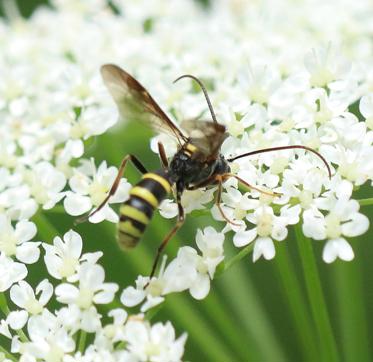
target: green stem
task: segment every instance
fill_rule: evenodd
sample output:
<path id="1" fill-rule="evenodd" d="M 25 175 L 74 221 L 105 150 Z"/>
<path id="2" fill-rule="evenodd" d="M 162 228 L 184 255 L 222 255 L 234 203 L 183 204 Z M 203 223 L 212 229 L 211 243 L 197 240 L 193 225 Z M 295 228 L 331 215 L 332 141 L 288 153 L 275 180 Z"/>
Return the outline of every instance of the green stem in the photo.
<path id="1" fill-rule="evenodd" d="M 360 206 L 366 206 L 373 205 L 373 198 L 368 198 L 364 199 L 356 200 L 359 202 Z"/>
<path id="2" fill-rule="evenodd" d="M 312 245 L 312 241 L 304 236 L 300 225 L 295 226 L 296 239 L 301 260 L 308 298 L 311 306 L 311 313 L 318 333 L 320 348 L 320 353 L 319 360 L 327 362 L 340 361 L 334 335 L 331 325 L 327 308 L 317 268 L 316 262 Z"/>
<path id="3" fill-rule="evenodd" d="M 0 308 L 3 313 L 7 316 L 10 312 L 10 310 L 8 306 L 6 297 L 4 293 L 0 293 Z"/>
<path id="4" fill-rule="evenodd" d="M 224 263 L 222 268 L 217 270 L 217 273 L 214 275 L 217 277 L 221 276 L 221 275 L 239 261 L 248 255 L 253 250 L 254 246 L 254 242 L 251 243 L 245 247 L 238 253 L 233 257 L 230 259 L 225 263 Z"/>
<path id="5" fill-rule="evenodd" d="M 79 351 L 83 354 L 85 349 L 86 340 L 87 334 L 85 331 L 81 330 L 80 335 L 78 346 Z"/>
<path id="6" fill-rule="evenodd" d="M 293 263 L 289 254 L 288 245 L 284 244 L 280 244 L 276 249 L 276 256 L 274 260 L 277 267 L 279 277 L 283 286 L 282 291 L 289 307 L 289 311 L 292 316 L 293 322 L 295 329 L 295 335 L 302 347 L 303 361 L 316 361 L 318 357 L 317 344 L 317 337 L 315 334 L 312 322 L 309 315 L 309 310 L 306 301 L 302 292 L 302 288 Z"/>
<path id="7" fill-rule="evenodd" d="M 5 356 L 6 358 L 11 360 L 15 362 L 16 362 L 19 360 L 15 357 L 8 351 L 2 346 L 0 344 L 0 352 L 2 352 Z"/>

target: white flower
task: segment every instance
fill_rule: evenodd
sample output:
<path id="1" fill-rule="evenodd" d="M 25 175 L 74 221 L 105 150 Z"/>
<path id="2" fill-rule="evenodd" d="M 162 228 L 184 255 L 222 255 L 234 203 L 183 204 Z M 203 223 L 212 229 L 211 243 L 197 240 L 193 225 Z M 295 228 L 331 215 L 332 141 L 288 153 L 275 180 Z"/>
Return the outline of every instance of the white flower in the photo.
<path id="1" fill-rule="evenodd" d="M 369 94 L 364 96 L 360 99 L 359 108 L 362 115 L 366 118 L 365 122 L 368 128 L 369 127 L 372 131 L 373 129 L 373 93 L 369 93 Z"/>
<path id="2" fill-rule="evenodd" d="M 187 214 L 195 210 L 200 210 L 205 208 L 205 204 L 211 201 L 213 197 L 214 190 L 202 190 L 198 189 L 193 191 L 184 191 L 181 197 L 181 203 L 184 209 L 184 212 Z M 162 216 L 166 218 L 172 218 L 179 214 L 178 213 L 177 203 L 170 199 L 166 199 L 160 204 L 159 211 Z"/>
<path id="3" fill-rule="evenodd" d="M 97 207 L 104 200 L 112 186 L 118 171 L 115 167 L 107 167 L 106 162 L 102 162 L 97 170 L 92 162 L 87 160 L 76 170 L 74 174 L 70 179 L 69 184 L 72 190 L 67 192 L 64 201 L 65 208 L 68 213 L 75 216 L 80 215 L 89 211 L 94 207 Z M 118 222 L 118 215 L 110 208 L 109 203 L 114 203 L 123 202 L 128 196 L 131 185 L 124 179 L 121 179 L 116 193 L 110 198 L 108 203 L 99 211 L 88 219 L 92 222 L 100 222 L 105 219 L 114 222 Z"/>
<path id="4" fill-rule="evenodd" d="M 305 65 L 310 74 L 310 82 L 311 86 L 318 87 L 323 87 L 334 81 L 339 79 L 347 74 L 350 69 L 350 63 L 343 58 L 338 53 L 337 49 L 330 44 L 328 45 L 317 49 L 313 49 L 305 58 Z"/>
<path id="5" fill-rule="evenodd" d="M 27 330 L 30 341 L 28 342 L 20 342 L 20 347 L 19 347 L 23 354 L 27 355 L 31 358 L 49 361 L 53 360 L 56 361 L 61 361 L 65 353 L 73 352 L 75 349 L 75 343 L 73 338 L 68 333 L 60 323 L 57 317 L 45 309 L 41 315 L 34 316 L 28 321 Z"/>
<path id="6" fill-rule="evenodd" d="M 319 240 L 328 240 L 324 248 L 323 255 L 323 260 L 329 263 L 333 261 L 338 257 L 347 261 L 352 260 L 354 256 L 352 249 L 344 237 L 354 237 L 363 234 L 368 230 L 369 224 L 369 219 L 364 215 L 358 212 L 359 206 L 358 201 L 349 199 L 352 192 L 352 184 L 345 180 L 341 181 L 337 177 L 332 180 L 336 194 L 332 193 L 316 200 L 319 209 L 327 211 L 326 215 L 317 209 L 310 209 L 305 211 L 303 217 L 303 231 L 305 235 L 314 239 Z"/>
<path id="7" fill-rule="evenodd" d="M 201 229 L 197 231 L 196 242 L 203 255 L 198 255 L 197 251 L 190 247 L 181 247 L 175 260 L 168 265 L 163 276 L 167 280 L 175 280 L 172 282 L 168 281 L 168 284 L 173 285 L 177 281 L 178 284 L 183 284 L 187 286 L 192 296 L 196 299 L 202 299 L 206 297 L 210 289 L 210 279 L 213 279 L 216 267 L 224 258 L 223 251 L 224 234 L 216 232 L 212 227 L 206 227 L 202 233 Z M 182 265 L 189 266 L 186 268 Z"/>
<path id="8" fill-rule="evenodd" d="M 187 336 L 184 334 L 176 339 L 175 332 L 172 326 L 169 322 L 165 324 L 158 323 L 152 326 L 145 322 L 135 321 L 129 320 L 125 327 L 125 338 L 128 343 L 127 349 L 129 350 L 134 357 L 141 361 L 164 362 L 177 362 L 181 360 Z"/>
<path id="9" fill-rule="evenodd" d="M 110 349 L 110 346 L 119 341 L 124 341 L 125 337 L 124 336 L 124 326 L 127 321 L 127 312 L 123 309 L 118 308 L 111 310 L 108 314 L 109 317 L 113 318 L 113 322 L 105 325 L 103 329 L 97 334 L 95 342 L 96 346 L 104 347 Z"/>
<path id="10" fill-rule="evenodd" d="M 36 294 L 40 294 L 39 299 L 37 299 L 33 290 L 31 286 L 27 282 L 23 281 L 19 281 L 18 284 L 13 285 L 10 291 L 10 297 L 13 303 L 19 307 L 25 310 L 26 314 L 26 321 L 29 313 L 31 315 L 36 315 L 42 313 L 43 309 L 48 302 L 52 296 L 53 292 L 53 287 L 51 283 L 45 278 L 42 282 L 40 282 L 36 288 Z M 13 330 L 15 328 L 12 326 Z"/>
<path id="11" fill-rule="evenodd" d="M 238 247 L 244 246 L 255 240 L 253 255 L 253 261 L 255 261 L 262 256 L 267 260 L 272 259 L 275 255 L 275 249 L 272 239 L 279 241 L 284 240 L 287 236 L 288 232 L 286 226 L 290 224 L 295 224 L 299 221 L 300 205 L 291 208 L 283 207 L 279 216 L 274 215 L 273 209 L 268 206 L 262 206 L 253 213 L 247 216 L 247 220 L 251 223 L 257 225 L 254 228 L 236 233 L 233 239 L 234 245 Z"/>
<path id="12" fill-rule="evenodd" d="M 35 263 L 39 259 L 40 253 L 39 246 L 41 242 L 34 242 L 28 241 L 35 236 L 37 231 L 34 223 L 24 220 L 18 222 L 14 228 L 13 228 L 9 219 L 4 215 L 0 215 L 0 251 L 9 257 L 15 257 L 20 261 L 27 264 Z"/>
<path id="13" fill-rule="evenodd" d="M 48 162 L 41 162 L 35 165 L 34 165 L 32 170 L 24 171 L 25 182 L 29 185 L 31 195 L 38 204 L 42 204 L 44 209 L 50 209 L 54 207 L 56 203 L 62 199 L 64 195 L 62 191 L 66 183 L 66 179 L 64 174 L 56 169 L 53 165 Z"/>
<path id="14" fill-rule="evenodd" d="M 7 257 L 2 253 L 0 255 L 0 292 L 3 292 L 10 288 L 13 284 L 25 278 L 27 274 L 27 269 L 25 265 L 21 263 L 15 262 L 11 259 Z"/>
<path id="15" fill-rule="evenodd" d="M 82 237 L 76 232 L 70 229 L 64 236 L 62 241 L 60 237 L 55 237 L 53 241 L 53 245 L 43 243 L 43 246 L 46 252 L 44 260 L 50 275 L 57 279 L 62 279 L 66 278 L 68 281 L 72 281 L 76 280 L 76 274 L 79 268 L 81 262 L 88 261 L 93 264 L 102 256 L 102 252 L 90 253 L 86 253 L 82 255 Z"/>
<path id="16" fill-rule="evenodd" d="M 88 309 L 95 304 L 105 304 L 109 303 L 113 300 L 115 292 L 118 290 L 118 286 L 113 283 L 104 283 L 105 273 L 102 266 L 85 262 L 79 268 L 77 281 L 79 284 L 78 288 L 74 285 L 66 283 L 62 283 L 56 287 L 55 292 L 58 302 L 70 304 L 73 303 L 77 305 L 82 309 Z"/>
<path id="17" fill-rule="evenodd" d="M 13 220 L 17 220 L 28 219 L 32 217 L 36 212 L 38 207 L 36 202 L 31 196 L 29 187 L 26 185 L 21 185 L 19 186 L 11 187 L 7 189 L 0 193 L 0 209 L 5 209 L 8 216 Z"/>

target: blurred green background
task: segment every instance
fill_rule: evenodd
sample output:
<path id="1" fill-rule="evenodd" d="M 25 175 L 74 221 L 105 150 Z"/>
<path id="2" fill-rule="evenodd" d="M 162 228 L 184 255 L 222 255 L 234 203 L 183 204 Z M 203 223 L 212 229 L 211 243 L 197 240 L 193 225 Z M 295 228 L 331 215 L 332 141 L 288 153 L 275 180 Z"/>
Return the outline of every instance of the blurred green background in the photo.
<path id="1" fill-rule="evenodd" d="M 183 331 L 188 331 L 189 336 L 186 347 L 185 361 L 235 362 L 240 361 L 372 361 L 373 323 L 373 250 L 371 230 L 361 237 L 351 241 L 355 252 L 355 259 L 349 263 L 338 261 L 330 265 L 323 263 L 321 257 L 324 242 L 311 242 L 296 235 L 292 228 L 286 241 L 276 244 L 276 258 L 271 261 L 259 261 L 253 265 L 250 255 L 235 265 L 220 277 L 212 282 L 212 290 L 204 301 L 196 301 L 186 293 L 169 296 L 159 312 L 154 317 L 154 321 L 171 320 L 177 330 L 177 336 Z M 101 260 L 107 274 L 107 280 L 114 281 L 123 287 L 132 283 L 136 275 L 149 273 L 156 248 L 175 220 L 166 220 L 156 215 L 139 246 L 133 252 L 125 254 L 119 251 L 115 239 L 115 226 L 107 222 L 96 225 L 83 224 L 74 228 L 83 235 L 85 242 L 85 251 L 103 250 L 104 254 Z M 105 159 L 109 164 L 118 165 L 125 154 L 130 153 L 137 155 L 149 169 L 157 168 L 159 164 L 157 157 L 143 145 L 147 144 L 150 134 L 130 124 L 111 131 L 97 139 L 89 150 L 87 156 L 94 156 L 98 163 Z M 56 234 L 62 235 L 73 226 L 73 218 L 62 213 L 40 213 L 34 218 L 41 230 L 40 237 L 49 243 Z M 222 228 L 208 216 L 191 216 L 167 248 L 167 255 L 174 256 L 181 245 L 194 244 L 194 236 L 197 229 L 210 225 Z M 29 16 L 34 8 L 45 1 L 25 0 L 18 2 L 23 16 Z M 45 277 L 44 270 L 38 265 L 32 267 L 29 281 L 34 284 Z M 238 252 L 232 245 L 232 235 L 228 234 L 225 245 L 228 258 Z M 131 182 L 138 180 L 138 173 L 130 166 L 125 173 Z M 358 191 L 359 198 L 372 197 L 370 187 Z M 363 212 L 371 219 L 373 215 L 373 207 L 362 207 Z"/>

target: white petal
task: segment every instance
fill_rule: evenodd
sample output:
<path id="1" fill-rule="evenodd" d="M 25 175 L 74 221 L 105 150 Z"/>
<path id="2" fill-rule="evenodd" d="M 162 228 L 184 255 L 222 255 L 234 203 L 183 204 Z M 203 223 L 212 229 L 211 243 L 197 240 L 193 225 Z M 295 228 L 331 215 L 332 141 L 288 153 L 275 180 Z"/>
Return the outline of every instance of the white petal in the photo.
<path id="1" fill-rule="evenodd" d="M 338 239 L 329 240 L 324 247 L 323 252 L 323 259 L 326 263 L 330 263 L 334 261 L 338 257 L 343 260 L 346 261 L 350 261 L 354 258 L 354 254 L 353 250 L 351 246 L 346 240 L 342 238 L 338 238 Z"/>
<path id="2" fill-rule="evenodd" d="M 120 299 L 121 303 L 127 307 L 132 307 L 137 305 L 143 301 L 145 297 L 146 294 L 144 290 L 140 290 L 133 288 L 135 287 L 130 286 L 123 290 L 122 295 L 121 293 Z"/>
<path id="3" fill-rule="evenodd" d="M 238 232 L 234 235 L 233 240 L 234 245 L 237 247 L 241 247 L 247 245 L 253 241 L 257 235 L 257 228 L 253 228 L 253 229 L 240 232 Z"/>
<path id="4" fill-rule="evenodd" d="M 30 264 L 34 263 L 39 260 L 40 255 L 40 251 L 39 246 L 42 243 L 38 242 L 26 242 L 21 245 L 17 247 L 16 254 L 17 259 L 23 262 L 23 263 Z"/>
<path id="5" fill-rule="evenodd" d="M 365 215 L 358 213 L 351 215 L 351 221 L 342 224 L 342 234 L 348 237 L 354 237 L 363 234 L 368 230 L 369 226 L 369 220 Z"/>
<path id="6" fill-rule="evenodd" d="M 10 339 L 12 338 L 12 336 L 9 330 L 7 322 L 5 320 L 1 320 L 0 323 L 0 334 L 5 336 Z M 12 351 L 13 353 L 13 350 Z"/>
<path id="7" fill-rule="evenodd" d="M 18 239 L 22 242 L 24 242 L 30 240 L 36 235 L 37 229 L 34 223 L 24 220 L 21 221 L 17 223 L 15 233 Z"/>
<path id="8" fill-rule="evenodd" d="M 17 306 L 21 308 L 25 308 L 25 304 L 29 301 L 30 298 L 34 298 L 34 293 L 31 287 L 28 283 L 24 281 L 21 281 L 17 284 L 13 285 L 10 291 L 10 297 L 13 303 L 17 305 Z"/>
<path id="9" fill-rule="evenodd" d="M 210 280 L 208 275 L 206 274 L 197 274 L 197 277 L 194 282 L 191 286 L 189 290 L 191 295 L 196 299 L 199 300 L 203 299 L 207 296 L 210 289 Z"/>
<path id="10" fill-rule="evenodd" d="M 72 193 L 68 193 L 64 200 L 64 206 L 67 213 L 71 215 L 76 216 L 83 214 L 91 209 L 92 206 L 90 198 L 86 196 L 82 196 L 77 194 Z"/>
<path id="11" fill-rule="evenodd" d="M 156 296 L 158 297 L 153 297 L 150 295 L 149 295 L 146 301 L 142 305 L 140 309 L 141 312 L 144 313 L 155 306 L 156 306 L 162 303 L 165 299 L 166 298 L 162 297 Z"/>
<path id="12" fill-rule="evenodd" d="M 105 283 L 102 288 L 102 291 L 101 291 L 94 295 L 93 301 L 97 304 L 105 304 L 110 303 L 113 299 L 116 292 L 119 288 L 117 284 L 113 283 Z"/>
<path id="13" fill-rule="evenodd" d="M 46 279 L 45 279 L 41 282 L 40 282 L 36 288 L 36 294 L 38 294 L 40 293 L 39 301 L 43 306 L 46 305 L 52 296 L 53 294 L 53 285 Z"/>
<path id="14" fill-rule="evenodd" d="M 28 318 L 28 313 L 24 310 L 20 310 L 22 311 L 13 311 L 10 313 L 9 314 L 7 318 L 7 322 L 8 322 L 10 327 L 15 330 L 18 330 L 24 327 L 26 323 Z"/>
<path id="15" fill-rule="evenodd" d="M 80 277 L 80 284 L 82 287 L 94 290 L 100 289 L 103 282 L 104 282 L 105 276 L 105 272 L 102 266 L 97 264 L 93 264 L 85 263 L 81 265 L 81 268 L 79 273 Z"/>
<path id="16" fill-rule="evenodd" d="M 173 200 L 167 199 L 166 199 L 160 204 L 159 211 L 163 218 L 174 218 L 178 213 L 177 205 Z"/>
<path id="17" fill-rule="evenodd" d="M 89 185 L 91 181 L 88 177 L 80 173 L 77 173 L 77 174 L 71 177 L 69 181 L 69 185 L 72 191 L 74 191 L 74 192 L 82 195 L 86 195 L 88 192 Z"/>
<path id="18" fill-rule="evenodd" d="M 59 285 L 55 288 L 56 299 L 60 302 L 63 303 L 71 303 L 75 302 L 79 295 L 79 290 L 74 286 L 70 284 L 64 283 Z"/>
<path id="19" fill-rule="evenodd" d="M 336 193 L 337 198 L 340 199 L 348 200 L 351 196 L 353 190 L 353 186 L 352 183 L 346 180 L 342 180 L 337 186 L 335 191 Z"/>
<path id="20" fill-rule="evenodd" d="M 79 258 L 81 254 L 82 250 L 82 244 L 83 244 L 81 236 L 76 232 L 73 230 L 69 230 L 64 236 L 64 242 L 65 240 L 67 250 L 68 250 L 70 255 L 76 258 Z"/>
<path id="21" fill-rule="evenodd" d="M 286 227 L 281 223 L 277 222 L 274 222 L 273 229 L 272 227 L 271 237 L 276 240 L 278 241 L 282 241 L 283 240 L 287 237 L 288 233 L 288 231 Z"/>
<path id="22" fill-rule="evenodd" d="M 369 94 L 362 97 L 359 104 L 360 112 L 367 118 L 373 117 L 373 94 Z"/>
<path id="23" fill-rule="evenodd" d="M 110 197 L 109 202 L 112 203 L 116 203 L 123 202 L 128 199 L 129 195 L 129 192 L 132 187 L 133 186 L 124 179 L 121 179 L 119 184 L 118 188 L 113 196 Z"/>
<path id="24" fill-rule="evenodd" d="M 273 259 L 275 255 L 275 249 L 274 244 L 271 238 L 267 237 L 259 237 L 256 241 L 254 246 L 253 255 L 253 259 L 254 263 L 256 261 L 262 256 L 267 260 Z"/>

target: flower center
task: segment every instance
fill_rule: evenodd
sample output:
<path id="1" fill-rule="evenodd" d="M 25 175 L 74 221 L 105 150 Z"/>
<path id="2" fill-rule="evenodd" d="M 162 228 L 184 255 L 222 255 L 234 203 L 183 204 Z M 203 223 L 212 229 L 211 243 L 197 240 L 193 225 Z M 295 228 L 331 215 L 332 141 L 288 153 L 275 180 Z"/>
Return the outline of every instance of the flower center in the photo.
<path id="1" fill-rule="evenodd" d="M 326 229 L 326 234 L 327 238 L 331 239 L 335 239 L 341 236 L 341 227 L 340 220 L 338 216 L 332 213 L 331 213 L 325 217 Z"/>
<path id="2" fill-rule="evenodd" d="M 113 339 L 115 337 L 116 331 L 116 327 L 112 324 L 110 324 L 104 327 L 104 332 L 105 336 L 109 339 Z"/>
<path id="3" fill-rule="evenodd" d="M 287 166 L 289 161 L 289 159 L 284 157 L 278 157 L 272 164 L 270 168 L 271 172 L 272 173 L 277 175 L 283 173 L 283 172 Z"/>
<path id="4" fill-rule="evenodd" d="M 199 257 L 197 263 L 197 271 L 202 274 L 206 274 L 208 271 L 207 265 L 204 263 L 203 258 Z"/>
<path id="5" fill-rule="evenodd" d="M 299 200 L 302 208 L 304 209 L 308 209 L 313 201 L 313 195 L 311 191 L 307 190 L 302 190 L 299 195 Z"/>
<path id="6" fill-rule="evenodd" d="M 161 352 L 161 350 L 159 344 L 155 344 L 155 343 L 150 342 L 146 344 L 145 351 L 146 355 L 150 357 L 159 355 Z M 150 361 L 150 358 L 149 359 Z"/>
<path id="7" fill-rule="evenodd" d="M 62 361 L 64 357 L 64 353 L 62 349 L 53 343 L 50 347 L 50 349 L 46 355 L 45 356 L 45 361 L 48 362 L 60 362 Z"/>
<path id="8" fill-rule="evenodd" d="M 79 296 L 77 301 L 77 305 L 81 308 L 83 309 L 87 309 L 92 305 L 92 301 L 94 296 L 94 294 L 92 290 L 86 288 L 82 288 L 81 290 L 80 288 Z"/>
<path id="9" fill-rule="evenodd" d="M 263 213 L 259 218 L 258 220 L 257 227 L 257 234 L 262 237 L 268 236 L 271 234 L 272 230 L 272 225 L 273 217 L 271 214 L 267 213 Z"/>
<path id="10" fill-rule="evenodd" d="M 94 182 L 89 186 L 88 192 L 91 198 L 93 205 L 97 206 L 105 199 L 108 189 L 96 181 L 92 181 Z"/>
<path id="11" fill-rule="evenodd" d="M 33 315 L 40 314 L 43 310 L 43 308 L 39 301 L 33 298 L 27 301 L 25 305 L 25 309 L 31 314 Z"/>
<path id="12" fill-rule="evenodd" d="M 359 166 L 355 163 L 349 163 L 346 162 L 342 163 L 338 169 L 338 170 L 341 175 L 342 176 L 349 180 L 349 181 L 354 182 L 358 179 L 359 173 Z"/>
<path id="13" fill-rule="evenodd" d="M 235 219 L 240 220 L 242 220 L 246 215 L 246 210 L 240 209 L 242 208 L 236 207 L 238 208 L 234 209 L 234 214 L 233 212 Z"/>
<path id="14" fill-rule="evenodd" d="M 163 283 L 160 279 L 156 279 L 156 280 L 151 281 L 147 289 L 148 294 L 149 294 L 154 297 L 159 296 L 162 294 L 163 288 Z"/>
<path id="15" fill-rule="evenodd" d="M 4 235 L 3 235 L 1 239 L 0 240 L 0 250 L 7 256 L 11 256 L 16 254 L 16 249 L 18 242 L 17 238 L 12 233 L 8 233 Z"/>
<path id="16" fill-rule="evenodd" d="M 74 274 L 76 269 L 77 263 L 78 265 L 78 261 L 76 258 L 70 257 L 65 257 L 64 259 L 63 257 L 63 262 L 59 270 L 60 275 L 64 278 L 66 278 Z"/>

